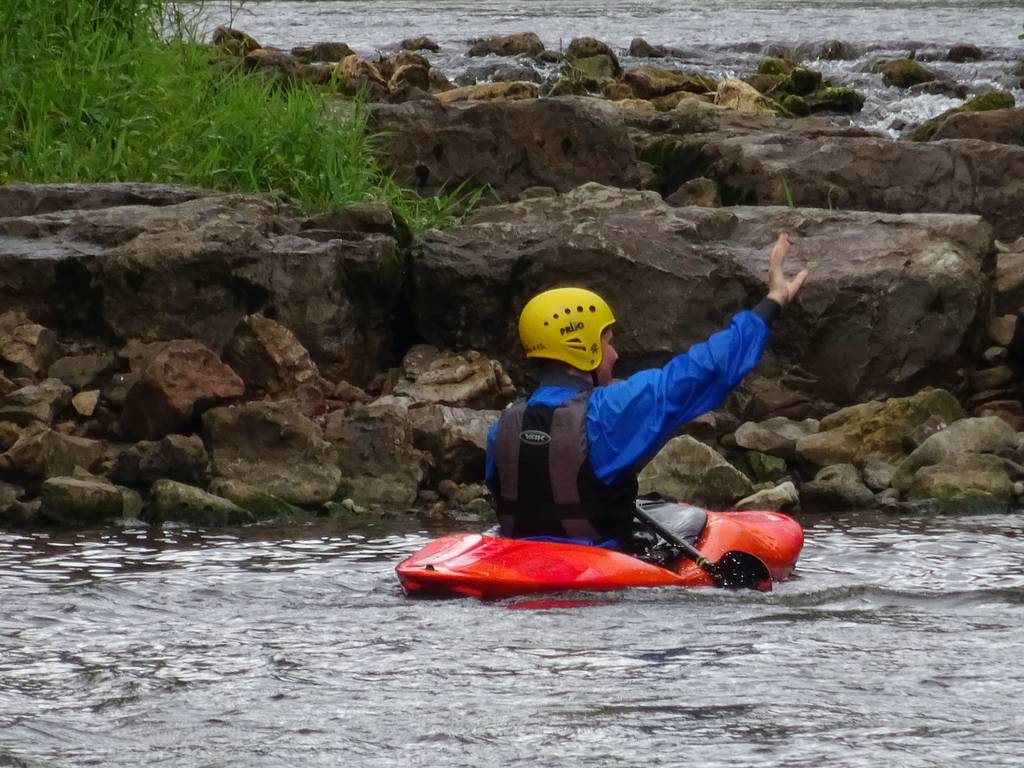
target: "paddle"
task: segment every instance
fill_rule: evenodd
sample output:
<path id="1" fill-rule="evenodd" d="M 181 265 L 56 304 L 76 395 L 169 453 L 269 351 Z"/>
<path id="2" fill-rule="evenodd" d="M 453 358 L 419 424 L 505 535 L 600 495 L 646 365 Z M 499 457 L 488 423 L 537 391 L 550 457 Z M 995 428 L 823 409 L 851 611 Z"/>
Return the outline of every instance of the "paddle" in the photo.
<path id="1" fill-rule="evenodd" d="M 648 514 L 638 503 L 634 513 L 636 518 L 665 540 L 680 549 L 702 569 L 709 574 L 717 587 L 756 589 L 767 591 L 771 589 L 771 574 L 766 564 L 759 558 L 749 553 L 738 551 L 728 551 L 717 561 L 711 562 L 695 547 Z"/>

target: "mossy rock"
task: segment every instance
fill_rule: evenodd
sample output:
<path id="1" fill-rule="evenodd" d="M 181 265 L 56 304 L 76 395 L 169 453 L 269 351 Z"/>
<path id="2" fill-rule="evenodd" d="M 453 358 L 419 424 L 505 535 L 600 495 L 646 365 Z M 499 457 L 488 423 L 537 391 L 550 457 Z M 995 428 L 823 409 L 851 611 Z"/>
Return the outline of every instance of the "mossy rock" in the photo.
<path id="1" fill-rule="evenodd" d="M 978 112 L 1002 109 L 1009 109 L 1015 107 L 1015 99 L 1013 95 L 1003 91 L 991 90 L 982 93 L 968 100 L 959 110 L 965 112 Z"/>
<path id="2" fill-rule="evenodd" d="M 588 95 L 588 91 L 585 85 L 580 81 L 573 80 L 565 77 L 559 77 L 549 85 L 546 95 L 551 97 L 564 96 Z"/>
<path id="3" fill-rule="evenodd" d="M 565 55 L 567 59 L 573 62 L 577 62 L 588 59 L 601 57 L 607 59 L 612 68 L 612 76 L 618 76 L 623 72 L 617 56 L 612 48 L 604 42 L 592 37 L 581 37 L 572 39 L 567 49 Z"/>
<path id="4" fill-rule="evenodd" d="M 787 77 L 782 75 L 774 74 L 759 73 L 743 79 L 745 82 L 752 86 L 761 93 L 766 95 L 770 95 L 781 89 L 787 81 Z"/>
<path id="5" fill-rule="evenodd" d="M 969 100 L 959 107 L 948 110 L 918 126 L 910 135 L 912 141 L 921 142 L 930 141 L 938 130 L 950 116 L 963 112 L 979 112 L 1003 109 L 1009 109 L 1015 107 L 1015 100 L 1012 94 L 1006 92 L 991 90 L 978 95 Z"/>
<path id="6" fill-rule="evenodd" d="M 926 389 L 910 397 L 892 398 L 884 402 L 873 401 L 845 408 L 822 419 L 820 432 L 800 439 L 796 447 L 798 456 L 817 466 L 845 463 L 860 465 L 869 459 L 879 459 L 893 463 L 900 463 L 908 455 L 903 441 L 913 430 L 932 416 L 939 416 L 947 425 L 964 417 L 965 413 L 955 397 L 943 389 Z"/>
<path id="7" fill-rule="evenodd" d="M 679 70 L 647 67 L 640 67 L 623 72 L 622 80 L 632 88 L 639 98 L 652 99 L 668 95 L 680 91 L 686 91 L 694 93 L 705 93 L 717 91 L 717 83 L 709 78 Z"/>
<path id="8" fill-rule="evenodd" d="M 863 94 L 853 88 L 845 87 L 826 87 L 806 96 L 804 100 L 811 113 L 820 112 L 856 113 L 863 109 L 865 98 Z"/>
<path id="9" fill-rule="evenodd" d="M 811 114 L 811 110 L 805 99 L 798 95 L 787 95 L 780 102 L 783 108 L 789 113 L 797 117 L 803 117 Z"/>
<path id="10" fill-rule="evenodd" d="M 253 514 L 228 500 L 197 488 L 170 480 L 162 479 L 153 484 L 150 490 L 145 516 L 148 521 L 154 524 L 160 524 L 166 521 L 172 521 L 203 526 L 216 526 L 239 525 L 254 522 L 255 518 Z"/>
<path id="11" fill-rule="evenodd" d="M 680 103 L 689 100 L 694 100 L 703 101 L 706 99 L 700 95 L 686 91 L 680 91 L 651 99 L 650 100 L 654 105 L 656 110 L 666 112 L 676 109 Z"/>
<path id="12" fill-rule="evenodd" d="M 880 62 L 872 68 L 873 72 L 882 74 L 883 83 L 888 86 L 903 88 L 939 79 L 937 74 L 923 66 L 915 60 L 905 58 Z"/>
<path id="13" fill-rule="evenodd" d="M 793 69 L 782 88 L 789 93 L 798 96 L 805 96 L 814 92 L 820 88 L 822 83 L 822 77 L 820 73 L 803 67 L 798 67 Z"/>
<path id="14" fill-rule="evenodd" d="M 212 45 L 217 49 L 231 56 L 242 57 L 262 47 L 260 43 L 243 31 L 224 26 L 215 28 L 212 38 Z"/>
<path id="15" fill-rule="evenodd" d="M 797 63 L 781 58 L 769 58 L 760 62 L 758 69 L 758 74 L 779 76 L 786 77 L 797 67 Z"/>
<path id="16" fill-rule="evenodd" d="M 612 101 L 618 101 L 636 99 L 636 94 L 630 86 L 620 81 L 612 80 L 605 83 L 603 87 L 603 93 L 604 97 Z"/>
<path id="17" fill-rule="evenodd" d="M 1013 496 L 1013 483 L 1009 477 L 1003 459 L 989 454 L 964 454 L 917 471 L 906 492 L 907 499 L 932 499 L 942 502 L 944 506 L 964 506 L 963 511 L 978 511 L 983 512 L 1006 511 Z"/>
<path id="18" fill-rule="evenodd" d="M 614 77 L 617 72 L 617 63 L 606 55 L 601 54 L 588 57 L 570 59 L 563 69 L 563 75 L 570 79 L 580 80 L 587 84 L 597 83 Z"/>
<path id="19" fill-rule="evenodd" d="M 716 102 L 719 106 L 723 106 L 741 113 L 762 117 L 769 116 L 773 117 L 779 115 L 782 106 L 769 97 L 762 95 L 752 86 L 740 80 L 732 79 L 727 79 L 720 82 L 716 97 Z"/>
<path id="20" fill-rule="evenodd" d="M 308 516 L 305 511 L 271 494 L 240 481 L 221 478 L 211 482 L 210 492 L 226 499 L 251 513 L 256 520 L 292 520 Z"/>
<path id="21" fill-rule="evenodd" d="M 640 158 L 654 166 L 661 190 L 674 190 L 689 180 L 707 175 L 708 171 L 715 159 L 705 151 L 703 142 L 672 137 L 658 137 L 640 151 Z"/>

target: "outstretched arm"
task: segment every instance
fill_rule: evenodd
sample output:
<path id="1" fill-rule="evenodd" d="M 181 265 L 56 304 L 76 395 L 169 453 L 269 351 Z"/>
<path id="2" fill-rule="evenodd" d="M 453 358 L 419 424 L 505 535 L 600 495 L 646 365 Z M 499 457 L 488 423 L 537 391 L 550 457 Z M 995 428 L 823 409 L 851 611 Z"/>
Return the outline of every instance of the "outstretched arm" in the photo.
<path id="1" fill-rule="evenodd" d="M 768 335 L 768 327 L 780 309 L 792 300 L 809 276 L 805 269 L 791 280 L 785 279 L 784 260 L 791 244 L 785 232 L 779 235 L 769 258 L 768 295 L 753 311 L 743 311 L 734 316 L 729 327 L 671 360 L 663 368 L 639 372 L 628 379 L 597 389 L 591 397 L 588 411 L 587 428 L 591 462 L 598 477 L 608 482 L 655 454 L 682 424 L 718 406 L 727 395 L 760 360 Z"/>

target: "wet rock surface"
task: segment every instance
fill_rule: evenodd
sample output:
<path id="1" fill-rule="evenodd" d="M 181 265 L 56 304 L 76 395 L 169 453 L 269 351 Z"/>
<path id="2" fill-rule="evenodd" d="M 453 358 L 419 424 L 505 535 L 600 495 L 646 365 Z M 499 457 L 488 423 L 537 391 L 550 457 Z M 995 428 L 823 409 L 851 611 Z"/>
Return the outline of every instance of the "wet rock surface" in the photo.
<path id="1" fill-rule="evenodd" d="M 811 268 L 814 278 L 777 323 L 762 364 L 719 410 L 694 421 L 644 470 L 643 487 L 711 506 L 836 512 L 879 506 L 887 511 L 1009 510 L 1024 491 L 1019 314 L 1024 305 L 1018 237 L 1024 236 L 1024 140 L 1011 94 L 981 94 L 922 126 L 908 125 L 900 142 L 846 124 L 866 105 L 863 93 L 829 81 L 813 60 L 842 61 L 865 54 L 840 41 L 765 48 L 757 71 L 719 82 L 683 66 L 684 51 L 635 39 L 627 52 L 588 36 L 552 52 L 532 33 L 474 41 L 472 66 L 456 85 L 436 66 L 437 42 L 414 37 L 367 56 L 336 40 L 280 50 L 224 27 L 213 37 L 223 65 L 266 74 L 281 88 L 304 82 L 344 94 L 365 93 L 385 170 L 419 192 L 486 189 L 478 209 L 455 227 L 413 238 L 400 217 L 378 202 L 307 216 L 280 202 L 167 185 L 0 185 L 0 519 L 11 525 L 108 525 L 127 517 L 214 527 L 321 515 L 356 517 L 380 508 L 490 523 L 488 492 L 480 483 L 488 431 L 504 406 L 537 380 L 518 355 L 514 318 L 529 295 L 557 284 L 582 284 L 608 296 L 621 320 L 615 336 L 623 373 L 662 362 L 713 332 L 763 295 L 765 251 L 780 228 L 794 237 L 789 266 Z M 974 96 L 944 74 L 951 63 L 984 61 L 990 53 L 965 44 L 880 62 L 869 75 L 910 96 Z"/>

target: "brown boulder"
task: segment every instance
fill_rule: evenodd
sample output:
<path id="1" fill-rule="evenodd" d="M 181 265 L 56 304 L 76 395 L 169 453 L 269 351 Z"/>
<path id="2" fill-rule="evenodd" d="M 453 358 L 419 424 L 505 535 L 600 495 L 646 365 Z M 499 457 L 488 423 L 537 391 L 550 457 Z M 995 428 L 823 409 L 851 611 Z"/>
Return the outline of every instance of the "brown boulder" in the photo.
<path id="1" fill-rule="evenodd" d="M 1010 109 L 999 109 L 976 112 L 962 112 L 951 115 L 942 121 L 930 136 L 930 140 L 935 141 L 946 139 L 968 139 L 1020 146 L 1024 146 L 1024 106 Z"/>
<path id="2" fill-rule="evenodd" d="M 413 403 L 439 404 L 475 408 L 489 408 L 504 407 L 515 393 L 512 383 L 501 364 L 472 351 L 461 354 L 442 352 L 428 345 L 418 345 L 413 347 L 403 360 L 402 369 L 403 377 L 396 384 L 393 391 L 394 395 L 408 397 Z"/>
<path id="3" fill-rule="evenodd" d="M 488 55 L 507 56 L 525 55 L 533 57 L 541 54 L 544 50 L 544 46 L 540 39 L 535 33 L 529 32 L 504 36 L 493 36 L 476 41 L 469 50 L 467 56 L 484 56 Z"/>
<path id="4" fill-rule="evenodd" d="M 212 44 L 224 52 L 232 56 L 241 57 L 253 51 L 261 48 L 259 42 L 245 32 L 225 26 L 219 26 L 213 31 Z"/>
<path id="5" fill-rule="evenodd" d="M 387 82 L 376 66 L 358 55 L 352 54 L 341 60 L 335 68 L 334 74 L 340 89 L 345 93 L 352 95 L 362 92 L 370 100 L 379 100 L 387 96 Z"/>
<path id="6" fill-rule="evenodd" d="M 30 321 L 21 312 L 5 312 L 0 315 L 0 361 L 22 367 L 30 374 L 35 375 L 45 370 L 56 357 L 57 349 L 57 342 L 55 334 L 47 328 Z"/>
<path id="7" fill-rule="evenodd" d="M 343 411 L 336 411 L 330 415 L 324 430 L 325 439 L 336 448 L 342 479 L 339 494 L 351 498 L 359 504 L 382 504 L 392 506 L 409 506 L 414 502 L 427 465 L 427 455 L 414 447 L 412 430 L 402 406 L 383 403 L 365 405 L 354 405 Z"/>
<path id="8" fill-rule="evenodd" d="M 316 366 L 311 360 L 308 351 L 285 326 L 258 313 L 245 317 L 226 346 L 223 359 L 242 379 L 250 395 L 259 393 L 274 396 L 293 392 L 302 385 L 316 383 L 319 376 Z"/>
<path id="9" fill-rule="evenodd" d="M 1024 207 L 1024 147 L 964 140 L 912 144 L 875 137 L 824 133 L 778 132 L 770 131 L 706 134 L 678 141 L 664 172 L 676 172 L 679 183 L 699 174 L 711 178 L 730 194 L 722 199 L 725 204 L 787 205 L 787 189 L 794 205 L 848 210 L 870 210 L 897 213 L 968 213 L 982 215 L 995 229 L 996 236 L 1009 240 L 1024 233 L 1024 218 L 1018 214 Z"/>
<path id="10" fill-rule="evenodd" d="M 472 101 L 477 102 L 509 101 L 538 98 L 539 88 L 535 83 L 523 81 L 513 82 L 499 82 L 465 86 L 444 91 L 436 95 L 437 100 L 444 104 Z"/>
<path id="11" fill-rule="evenodd" d="M 190 338 L 220 352 L 243 317 L 256 311 L 275 318 L 297 335 L 326 376 L 365 385 L 382 369 L 397 363 L 399 351 L 392 324 L 405 281 L 397 240 L 401 227 L 379 233 L 361 217 L 349 217 L 350 232 L 305 236 L 300 230 L 306 218 L 277 203 L 255 197 L 218 195 L 176 202 L 176 188 L 170 188 L 163 199 L 155 190 L 148 191 L 155 203 L 79 209 L 0 219 L 0 306 L 33 313 L 35 320 L 62 334 L 82 334 L 95 330 L 110 340 L 152 342 Z M 51 186 L 45 197 L 28 188 L 24 198 L 33 204 L 52 200 L 97 207 L 102 200 L 131 198 L 136 184 L 119 193 L 107 184 L 92 198 L 80 192 L 82 185 L 72 185 L 74 195 Z M 8 187 L 0 186 L 0 201 L 8 194 Z M 16 210 L 20 196 L 10 200 Z"/>
<path id="12" fill-rule="evenodd" d="M 463 183 L 473 186 L 487 186 L 504 199 L 533 186 L 549 186 L 563 193 L 585 181 L 594 180 L 621 187 L 639 187 L 648 177 L 648 169 L 640 163 L 617 111 L 612 105 L 593 99 L 572 97 L 555 99 L 479 103 L 460 108 L 429 102 L 418 102 L 374 107 L 371 113 L 371 129 L 382 135 L 380 146 L 381 159 L 401 184 L 427 192 Z"/>
<path id="13" fill-rule="evenodd" d="M 972 44 L 962 44 L 953 45 L 948 51 L 946 55 L 946 60 L 951 62 L 962 63 L 968 61 L 976 61 L 984 59 L 985 57 L 981 49 Z"/>
<path id="14" fill-rule="evenodd" d="M 308 47 L 296 47 L 291 50 L 291 54 L 297 59 L 306 63 L 338 62 L 356 53 L 344 42 L 320 42 Z"/>
<path id="15" fill-rule="evenodd" d="M 479 410 L 441 405 L 428 405 L 409 409 L 407 418 L 413 429 L 415 446 L 428 452 L 432 458 L 433 472 L 436 479 L 448 478 L 460 482 L 476 482 L 484 477 L 487 434 L 501 413 L 495 410 Z"/>
<path id="16" fill-rule="evenodd" d="M 40 492 L 41 502 L 40 518 L 49 524 L 76 526 L 91 525 L 109 522 L 122 516 L 124 512 L 124 499 L 119 489 L 108 483 L 100 480 L 71 477 L 52 477 L 43 483 Z"/>
<path id="17" fill-rule="evenodd" d="M 205 486 L 209 478 L 209 457 L 202 440 L 197 436 L 169 435 L 158 441 L 141 441 L 124 450 L 117 456 L 110 474 L 112 480 L 129 485 L 147 486 L 162 478 L 166 478 L 197 486 Z"/>
<path id="18" fill-rule="evenodd" d="M 0 397 L 0 421 L 9 421 L 22 426 L 27 426 L 33 422 L 52 423 L 61 410 L 70 404 L 73 390 L 56 379 L 48 379 L 37 385 L 31 385 L 20 388 Z"/>
<path id="19" fill-rule="evenodd" d="M 662 69 L 661 68 L 638 68 L 627 70 L 623 73 L 623 80 L 631 87 L 639 98 L 652 99 L 678 92 L 686 92 L 700 94 L 716 91 L 716 84 L 709 79 L 698 75 L 694 75 L 675 69 Z"/>
<path id="20" fill-rule="evenodd" d="M 333 498 L 341 479 L 336 450 L 324 440 L 319 427 L 300 413 L 294 403 L 287 401 L 273 402 L 256 402 L 212 409 L 203 415 L 204 434 L 209 447 L 215 476 L 239 480 L 298 506 L 318 506 Z"/>
<path id="21" fill-rule="evenodd" d="M 243 396 L 246 387 L 241 378 L 212 351 L 200 343 L 193 340 L 170 341 L 149 363 L 139 378 L 127 393 L 122 416 L 122 426 L 126 435 L 139 439 L 158 439 L 172 432 L 207 408 Z"/>
<path id="22" fill-rule="evenodd" d="M 72 474 L 76 465 L 90 472 L 96 469 L 104 458 L 103 445 L 99 441 L 65 435 L 36 423 L 20 433 L 16 441 L 0 458 L 0 474 L 36 479 Z"/>
<path id="23" fill-rule="evenodd" d="M 115 370 L 116 362 L 113 355 L 108 353 L 96 353 L 61 357 L 49 367 L 47 374 L 49 378 L 58 379 L 77 391 L 88 389 L 101 383 Z"/>
<path id="24" fill-rule="evenodd" d="M 422 50 L 428 50 L 434 52 L 441 50 L 439 44 L 429 37 L 425 36 L 403 39 L 400 44 L 400 48 L 411 51 Z"/>
<path id="25" fill-rule="evenodd" d="M 616 77 L 622 74 L 622 68 L 615 52 L 609 45 L 593 37 L 581 37 L 572 39 L 565 53 L 565 58 L 571 61 L 601 56 L 606 57 L 611 63 L 612 76 Z"/>
<path id="26" fill-rule="evenodd" d="M 429 91 L 430 85 L 429 69 L 413 64 L 406 64 L 397 67 L 389 79 L 388 84 L 389 91 L 394 92 L 404 88 L 417 88 L 424 92 Z"/>
<path id="27" fill-rule="evenodd" d="M 797 367 L 819 397 L 841 404 L 915 388 L 920 379 L 948 379 L 969 355 L 968 346 L 988 280 L 981 268 L 992 233 L 977 217 L 911 216 L 776 207 L 672 208 L 653 192 L 627 191 L 589 184 L 555 198 L 539 198 L 478 210 L 456 228 L 424 235 L 415 252 L 416 322 L 425 339 L 439 348 L 478 349 L 508 364 L 521 365 L 514 322 L 527 298 L 552 285 L 577 283 L 608 297 L 617 315 L 630 320 L 616 340 L 624 360 L 652 361 L 680 351 L 720 329 L 733 312 L 763 297 L 765 260 L 770 245 L 781 228 L 795 234 L 790 259 L 793 269 L 814 261 L 817 276 L 777 325 L 762 371 L 780 373 Z M 652 311 L 652 307 L 672 307 L 672 312 Z"/>
<path id="28" fill-rule="evenodd" d="M 897 59 L 878 62 L 870 68 L 871 72 L 882 75 L 882 80 L 885 85 L 900 88 L 907 88 L 914 85 L 940 79 L 938 74 L 926 68 L 916 61 L 909 59 Z"/>

